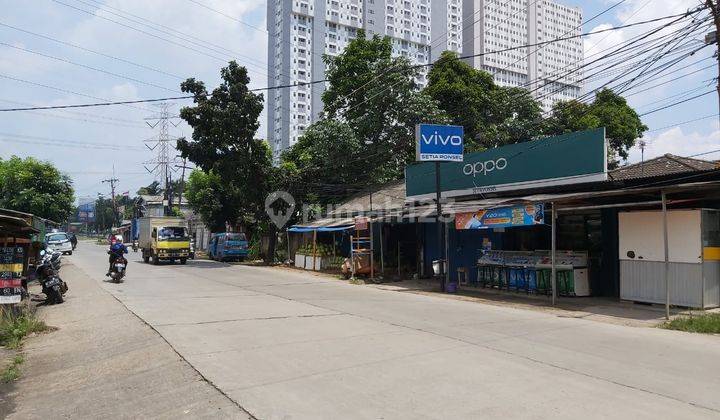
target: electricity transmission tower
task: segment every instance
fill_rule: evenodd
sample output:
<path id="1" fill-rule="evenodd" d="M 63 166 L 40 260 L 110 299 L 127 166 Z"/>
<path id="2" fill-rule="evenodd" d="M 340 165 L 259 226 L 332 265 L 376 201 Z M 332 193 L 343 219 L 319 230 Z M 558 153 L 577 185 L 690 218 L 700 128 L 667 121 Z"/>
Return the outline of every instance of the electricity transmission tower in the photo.
<path id="1" fill-rule="evenodd" d="M 146 146 L 150 150 L 157 153 L 153 159 L 144 162 L 145 168 L 148 172 L 154 174 L 156 178 L 164 179 L 165 186 L 164 191 L 164 211 L 165 215 L 170 215 L 170 210 L 172 207 L 172 173 L 177 171 L 176 164 L 179 163 L 176 156 L 174 146 L 178 138 L 170 134 L 170 127 L 176 127 L 181 123 L 172 121 L 178 117 L 170 114 L 170 110 L 173 105 L 172 103 L 158 103 L 159 111 L 155 114 L 144 119 L 149 127 L 158 131 L 157 135 L 149 139 L 145 140 Z"/>

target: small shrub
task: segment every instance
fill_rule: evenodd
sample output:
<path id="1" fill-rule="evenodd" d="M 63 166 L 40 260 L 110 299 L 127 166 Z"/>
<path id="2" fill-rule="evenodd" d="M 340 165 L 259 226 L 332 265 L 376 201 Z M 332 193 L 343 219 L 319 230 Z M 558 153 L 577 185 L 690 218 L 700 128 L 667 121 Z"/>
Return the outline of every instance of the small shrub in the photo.
<path id="1" fill-rule="evenodd" d="M 663 324 L 663 328 L 697 333 L 720 334 L 720 313 L 708 313 L 710 314 L 694 315 L 683 317 L 679 317 Z"/>
<path id="2" fill-rule="evenodd" d="M 24 364 L 24 359 L 22 355 L 16 355 L 13 359 L 9 365 L 0 373 L 0 381 L 7 383 L 16 380 L 20 377 L 20 365 Z"/>
<path id="3" fill-rule="evenodd" d="M 45 331 L 47 327 L 45 323 L 37 318 L 35 312 L 30 310 L 15 311 L 4 309 L 0 309 L 0 346 L 4 346 L 8 348 L 18 348 L 23 338 L 30 333 Z"/>

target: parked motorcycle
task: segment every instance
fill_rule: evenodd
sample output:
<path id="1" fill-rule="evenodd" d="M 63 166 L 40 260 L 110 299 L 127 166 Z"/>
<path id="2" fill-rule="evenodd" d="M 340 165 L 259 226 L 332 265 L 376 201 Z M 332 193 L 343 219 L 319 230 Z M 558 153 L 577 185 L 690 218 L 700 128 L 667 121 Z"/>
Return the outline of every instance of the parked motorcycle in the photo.
<path id="1" fill-rule="evenodd" d="M 61 254 L 62 253 L 42 250 L 40 252 L 41 259 L 36 268 L 36 277 L 42 287 L 42 291 L 46 296 L 46 303 L 51 304 L 59 304 L 64 302 L 63 295 L 67 292 L 68 288 L 67 284 L 60 278 L 59 273 Z"/>
<path id="2" fill-rule="evenodd" d="M 111 280 L 116 283 L 121 283 L 126 273 L 127 261 L 123 256 L 116 256 L 113 262 L 111 271 L 110 276 Z"/>

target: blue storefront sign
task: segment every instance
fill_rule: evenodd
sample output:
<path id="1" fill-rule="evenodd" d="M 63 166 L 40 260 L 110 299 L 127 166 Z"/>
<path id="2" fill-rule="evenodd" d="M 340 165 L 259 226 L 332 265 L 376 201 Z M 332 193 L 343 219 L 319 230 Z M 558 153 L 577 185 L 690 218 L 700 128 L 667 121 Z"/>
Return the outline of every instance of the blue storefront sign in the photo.
<path id="1" fill-rule="evenodd" d="M 442 197 L 457 197 L 524 189 L 602 181 L 607 180 L 607 146 L 604 127 L 518 143 L 490 149 L 480 152 L 466 154 L 463 161 L 440 162 Z M 406 167 L 405 175 L 407 200 L 422 200 L 434 198 L 436 190 L 436 179 L 433 164 L 420 162 Z"/>
<path id="2" fill-rule="evenodd" d="M 463 126 L 457 126 L 426 124 L 420 124 L 416 126 L 416 161 L 428 161 L 463 162 L 464 143 L 463 141 L 464 131 Z"/>
<path id="3" fill-rule="evenodd" d="M 466 213 L 456 213 L 455 224 L 457 230 L 474 229 L 503 228 L 509 227 L 530 226 L 540 224 L 544 224 L 544 204 L 533 204 L 531 205 L 526 205 L 507 207 L 503 207 Z"/>

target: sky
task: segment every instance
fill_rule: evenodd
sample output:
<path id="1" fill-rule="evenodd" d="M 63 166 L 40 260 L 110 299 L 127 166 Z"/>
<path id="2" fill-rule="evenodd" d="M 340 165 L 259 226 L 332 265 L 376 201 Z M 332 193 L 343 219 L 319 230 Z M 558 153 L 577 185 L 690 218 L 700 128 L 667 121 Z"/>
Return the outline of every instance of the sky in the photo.
<path id="1" fill-rule="evenodd" d="M 190 76 L 202 80 L 210 90 L 219 83 L 219 69 L 233 58 L 249 69 L 252 88 L 267 86 L 267 34 L 265 28 L 266 1 L 254 0 L 38 0 L 29 1 L 0 0 L 0 108 L 29 105 L 40 106 L 181 96 L 179 83 Z M 153 169 L 156 152 L 148 149 L 159 132 L 146 124 L 160 112 L 157 105 L 137 104 L 133 105 L 49 111 L 0 112 L 0 158 L 30 156 L 51 162 L 72 178 L 78 197 L 96 197 L 98 193 L 109 195 L 109 185 L 102 179 L 119 178 L 117 192 L 134 191 L 156 179 L 144 168 Z M 642 117 L 647 126 L 645 159 L 669 153 L 687 156 L 720 149 L 717 95 L 710 95 Z M 712 64 L 711 48 L 706 48 L 686 62 L 702 61 L 675 74 L 696 73 L 626 98 L 639 114 L 714 88 L 707 81 L 716 76 L 716 68 L 701 69 Z M 628 0 L 584 25 L 583 32 L 595 31 L 681 12 L 696 5 L 698 0 Z M 586 57 L 648 30 L 649 25 L 592 35 L 584 40 Z M 564 4 L 582 8 L 585 22 L 619 0 L 560 0 Z M 177 117 L 169 127 L 172 137 L 191 136 L 191 129 Z M 191 104 L 191 100 L 175 100 L 170 107 L 171 116 L 176 116 L 180 107 Z M 641 160 L 638 147 L 631 149 L 629 162 Z M 257 137 L 266 138 L 265 112 Z M 591 90 L 608 80 L 590 82 L 584 89 Z M 700 156 L 709 159 L 720 159 L 720 152 Z M 685 124 L 677 124 L 709 115 L 716 116 Z M 658 79 L 658 83 L 672 79 L 667 77 Z"/>

